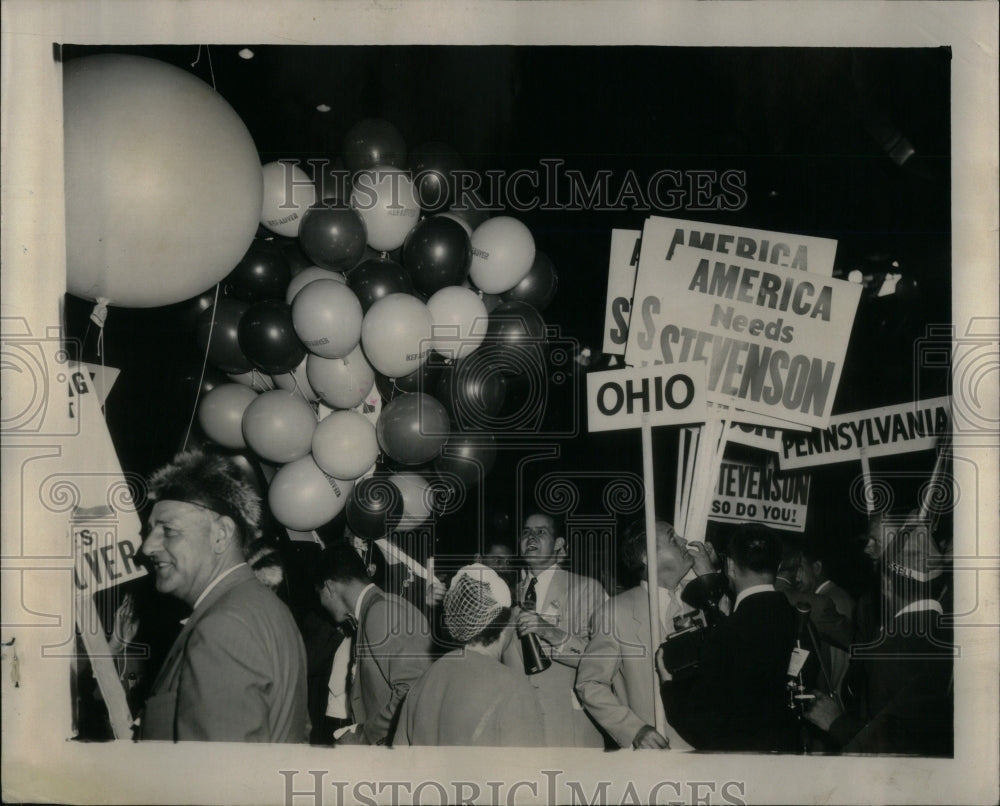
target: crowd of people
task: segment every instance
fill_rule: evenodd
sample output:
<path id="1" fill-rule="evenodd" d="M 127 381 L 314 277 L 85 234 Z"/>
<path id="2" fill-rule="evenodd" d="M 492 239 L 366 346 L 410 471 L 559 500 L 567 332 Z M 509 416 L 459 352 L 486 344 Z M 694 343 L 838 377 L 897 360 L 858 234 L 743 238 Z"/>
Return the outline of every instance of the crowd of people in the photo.
<path id="1" fill-rule="evenodd" d="M 261 503 L 254 489 L 220 456 L 187 452 L 156 474 L 150 482 L 151 509 L 141 547 L 159 591 L 185 603 L 191 611 L 150 688 L 137 721 L 137 739 L 302 742 L 320 745 L 574 747 L 751 752 L 951 755 L 953 751 L 953 640 L 943 612 L 951 573 L 928 524 L 914 515 L 874 521 L 865 546 L 878 586 L 854 596 L 837 582 L 837 556 L 814 545 L 787 546 L 777 532 L 760 524 L 736 524 L 722 540 L 687 542 L 668 522 L 656 522 L 655 557 L 649 557 L 644 522 L 626 528 L 616 541 L 622 564 L 640 583 L 608 593 L 596 579 L 567 569 L 570 550 L 563 525 L 549 513 L 529 512 L 514 544 L 490 544 L 450 576 L 447 587 L 434 577 L 394 585 L 389 565 L 376 563 L 369 543 L 349 534 L 329 542 L 312 568 L 318 609 L 299 619 L 246 563 L 247 549 L 260 537 Z M 529 667 L 525 644 L 536 640 L 543 656 Z M 661 646 L 653 646 L 650 613 L 658 610 Z M 655 609 L 647 580 L 656 577 Z"/>

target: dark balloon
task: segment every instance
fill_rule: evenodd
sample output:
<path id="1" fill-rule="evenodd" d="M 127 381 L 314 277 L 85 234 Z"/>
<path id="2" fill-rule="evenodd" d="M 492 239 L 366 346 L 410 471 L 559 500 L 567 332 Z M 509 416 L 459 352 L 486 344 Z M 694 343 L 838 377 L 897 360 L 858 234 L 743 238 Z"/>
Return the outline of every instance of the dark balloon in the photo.
<path id="1" fill-rule="evenodd" d="M 351 531 L 362 538 L 373 539 L 384 537 L 401 518 L 403 511 L 403 500 L 399 489 L 384 476 L 374 476 L 357 481 L 346 507 L 346 519 Z"/>
<path id="2" fill-rule="evenodd" d="M 506 380 L 493 361 L 481 361 L 477 352 L 444 369 L 437 386 L 436 396 L 442 403 L 452 419 L 465 431 L 491 431 L 496 424 L 492 422 L 503 406 L 506 395 Z"/>
<path id="3" fill-rule="evenodd" d="M 477 198 L 473 193 L 468 193 L 457 199 L 454 205 L 450 208 L 450 212 L 460 217 L 467 222 L 472 230 L 474 230 L 491 216 L 491 212 L 487 208 L 485 203 Z"/>
<path id="4" fill-rule="evenodd" d="M 278 245 L 288 262 L 292 278 L 306 268 L 311 267 L 315 265 L 312 260 L 303 250 L 300 243 L 297 239 L 289 239 L 281 241 Z"/>
<path id="5" fill-rule="evenodd" d="M 539 312 L 544 311 L 556 294 L 558 286 L 558 278 L 552 261 L 543 253 L 536 250 L 534 262 L 527 275 L 515 286 L 501 295 L 503 301 L 518 301 L 525 302 L 533 306 Z"/>
<path id="6" fill-rule="evenodd" d="M 493 341 L 500 341 L 514 346 L 542 342 L 545 337 L 545 324 L 543 318 L 533 306 L 525 302 L 517 301 L 502 302 L 490 314 L 486 339 Z"/>
<path id="7" fill-rule="evenodd" d="M 306 255 L 318 266 L 337 271 L 343 271 L 355 265 L 364 255 L 367 238 L 366 226 L 358 212 L 352 208 L 315 206 L 305 212 L 299 230 L 299 241 Z"/>
<path id="8" fill-rule="evenodd" d="M 215 304 L 216 294 L 216 288 L 214 287 L 197 296 L 177 304 L 172 308 L 176 311 L 177 321 L 177 330 L 190 331 L 197 328 L 200 317 Z M 219 290 L 219 299 L 223 299 L 226 295 L 220 285 Z"/>
<path id="9" fill-rule="evenodd" d="M 393 459 L 406 465 L 419 465 L 434 459 L 450 435 L 450 427 L 446 410 L 436 398 L 424 393 L 409 393 L 397 397 L 383 406 L 376 425 L 377 436 L 380 447 Z"/>
<path id="10" fill-rule="evenodd" d="M 291 306 L 281 300 L 270 300 L 254 304 L 247 309 L 240 321 L 238 334 L 239 344 L 244 354 L 258 367 L 268 374 L 280 374 L 293 371 L 306 356 L 306 349 L 294 331 L 291 314 Z"/>
<path id="11" fill-rule="evenodd" d="M 214 311 L 209 307 L 198 317 L 197 336 L 199 345 L 203 351 L 207 350 L 209 362 L 226 373 L 237 374 L 248 372 L 253 368 L 253 364 L 241 348 L 239 338 L 239 327 L 241 319 L 250 306 L 245 301 L 229 298 L 219 299 Z"/>
<path id="12" fill-rule="evenodd" d="M 460 285 L 467 275 L 471 256 L 471 242 L 464 228 L 453 219 L 442 217 L 429 217 L 419 222 L 407 236 L 403 246 L 403 264 L 409 272 L 416 289 L 429 297 L 445 286 Z"/>
<path id="13" fill-rule="evenodd" d="M 457 151 L 447 144 L 436 142 L 422 145 L 410 153 L 410 167 L 422 208 L 429 213 L 444 211 L 454 201 L 456 189 L 455 171 L 463 169 L 464 163 Z"/>
<path id="14" fill-rule="evenodd" d="M 290 269 L 286 255 L 274 241 L 255 239 L 244 257 L 222 282 L 229 295 L 251 303 L 269 299 L 282 299 L 291 277 Z"/>
<path id="15" fill-rule="evenodd" d="M 385 120 L 370 118 L 361 121 L 350 128 L 345 136 L 342 152 L 345 164 L 352 173 L 378 166 L 392 166 L 404 168 L 406 160 L 406 146 L 402 136 L 394 126 Z"/>
<path id="16" fill-rule="evenodd" d="M 410 276 L 400 264 L 395 261 L 377 258 L 363 261 L 346 273 L 348 285 L 358 298 L 365 313 L 378 300 L 392 293 L 404 293 L 413 294 L 414 286 Z"/>
<path id="17" fill-rule="evenodd" d="M 394 379 L 377 372 L 375 374 L 376 386 L 382 398 L 387 402 L 402 394 L 417 392 L 424 392 L 432 395 L 437 388 L 438 380 L 443 368 L 433 363 L 425 361 L 416 371 Z"/>
<path id="18" fill-rule="evenodd" d="M 342 160 L 338 158 L 331 162 L 324 163 L 317 172 L 315 180 L 319 197 L 323 202 L 332 202 L 347 206 L 351 195 L 352 188 L 350 172 L 345 166 Z"/>
<path id="19" fill-rule="evenodd" d="M 182 370 L 180 377 L 180 388 L 186 403 L 190 404 L 220 385 L 233 382 L 225 373 L 211 365 L 204 366 L 204 372 L 200 361 Z"/>
<path id="20" fill-rule="evenodd" d="M 495 440 L 491 434 L 454 434 L 449 439 L 433 466 L 436 471 L 443 474 L 453 474 L 468 489 L 476 486 L 492 469 L 497 455 Z"/>

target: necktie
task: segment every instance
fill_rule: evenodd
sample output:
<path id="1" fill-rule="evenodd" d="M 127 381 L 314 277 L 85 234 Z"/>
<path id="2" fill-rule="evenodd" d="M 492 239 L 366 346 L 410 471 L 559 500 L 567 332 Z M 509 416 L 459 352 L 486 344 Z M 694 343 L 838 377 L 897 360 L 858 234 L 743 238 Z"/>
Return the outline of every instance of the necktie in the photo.
<path id="1" fill-rule="evenodd" d="M 538 580 L 537 577 L 532 576 L 525 592 L 522 605 L 525 610 L 530 611 L 535 611 L 537 607 L 537 594 L 536 589 Z"/>

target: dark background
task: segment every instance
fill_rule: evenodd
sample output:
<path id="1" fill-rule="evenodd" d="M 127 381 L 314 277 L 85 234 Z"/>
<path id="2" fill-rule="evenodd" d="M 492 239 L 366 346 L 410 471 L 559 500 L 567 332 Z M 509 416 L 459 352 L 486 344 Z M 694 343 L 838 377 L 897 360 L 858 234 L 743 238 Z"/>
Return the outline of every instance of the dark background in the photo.
<path id="1" fill-rule="evenodd" d="M 246 123 L 264 161 L 338 158 L 345 132 L 363 117 L 381 117 L 396 125 L 411 149 L 431 140 L 451 144 L 476 171 L 538 169 L 542 158 L 559 158 L 588 177 L 603 169 L 614 171 L 613 188 L 628 169 L 642 181 L 660 169 L 746 171 L 747 204 L 739 211 L 668 211 L 663 215 L 834 238 L 839 242 L 835 276 L 857 269 L 870 276 L 897 270 L 905 277 L 896 294 L 878 299 L 866 292 L 858 312 L 833 413 L 864 409 L 947 393 L 947 370 L 914 373 L 915 344 L 929 325 L 951 322 L 949 49 L 555 47 L 279 47 L 251 45 L 253 60 L 238 57 L 240 46 L 62 47 L 63 60 L 98 52 L 124 52 L 157 58 L 194 73 L 215 86 Z M 125 471 L 147 473 L 168 460 L 184 441 L 193 409 L 202 359 L 184 305 L 142 310 L 112 309 L 104 332 L 103 361 L 123 371 L 106 405 L 107 420 Z M 642 470 L 638 431 L 588 436 L 582 414 L 577 438 L 542 441 L 558 447 L 560 456 L 528 465 L 520 489 L 516 463 L 531 451 L 503 451 L 484 486 L 482 516 L 476 500 L 436 522 L 437 554 L 472 553 L 483 533 L 513 542 L 521 507 L 530 509 L 535 480 L 546 473 L 574 474 L 582 495 L 572 518 L 582 525 L 608 517 L 600 493 L 607 481 Z M 543 316 L 557 338 L 570 343 L 574 356 L 589 347 L 599 369 L 611 229 L 640 229 L 648 211 L 537 211 L 515 214 L 530 227 L 538 247 L 552 258 L 559 275 L 559 292 Z M 848 501 L 848 488 L 861 469 L 850 463 L 815 469 L 806 541 L 831 543 L 853 557 L 866 520 Z M 935 457 L 929 452 L 872 461 L 873 473 L 891 475 L 898 505 L 915 506 L 917 486 L 929 475 Z M 655 434 L 657 512 L 670 518 L 674 495 L 677 434 L 660 428 Z M 85 360 L 97 361 L 96 329 L 87 322 L 92 302 L 66 297 L 67 332 L 82 342 Z M 548 427 L 572 428 L 569 384 L 553 390 L 545 422 Z M 903 139 L 915 149 L 907 160 L 896 159 Z M 617 518 L 618 529 L 641 511 Z M 580 382 L 577 410 L 584 405 Z"/>

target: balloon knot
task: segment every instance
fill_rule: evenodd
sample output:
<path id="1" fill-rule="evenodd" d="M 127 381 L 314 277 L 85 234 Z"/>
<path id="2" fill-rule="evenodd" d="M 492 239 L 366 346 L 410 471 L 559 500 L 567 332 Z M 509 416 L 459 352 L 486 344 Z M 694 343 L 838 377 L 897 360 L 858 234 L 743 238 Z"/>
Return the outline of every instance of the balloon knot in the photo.
<path id="1" fill-rule="evenodd" d="M 95 305 L 90 315 L 90 319 L 94 324 L 103 329 L 105 325 L 108 313 L 108 306 L 110 299 L 103 297 L 98 297 Z"/>

